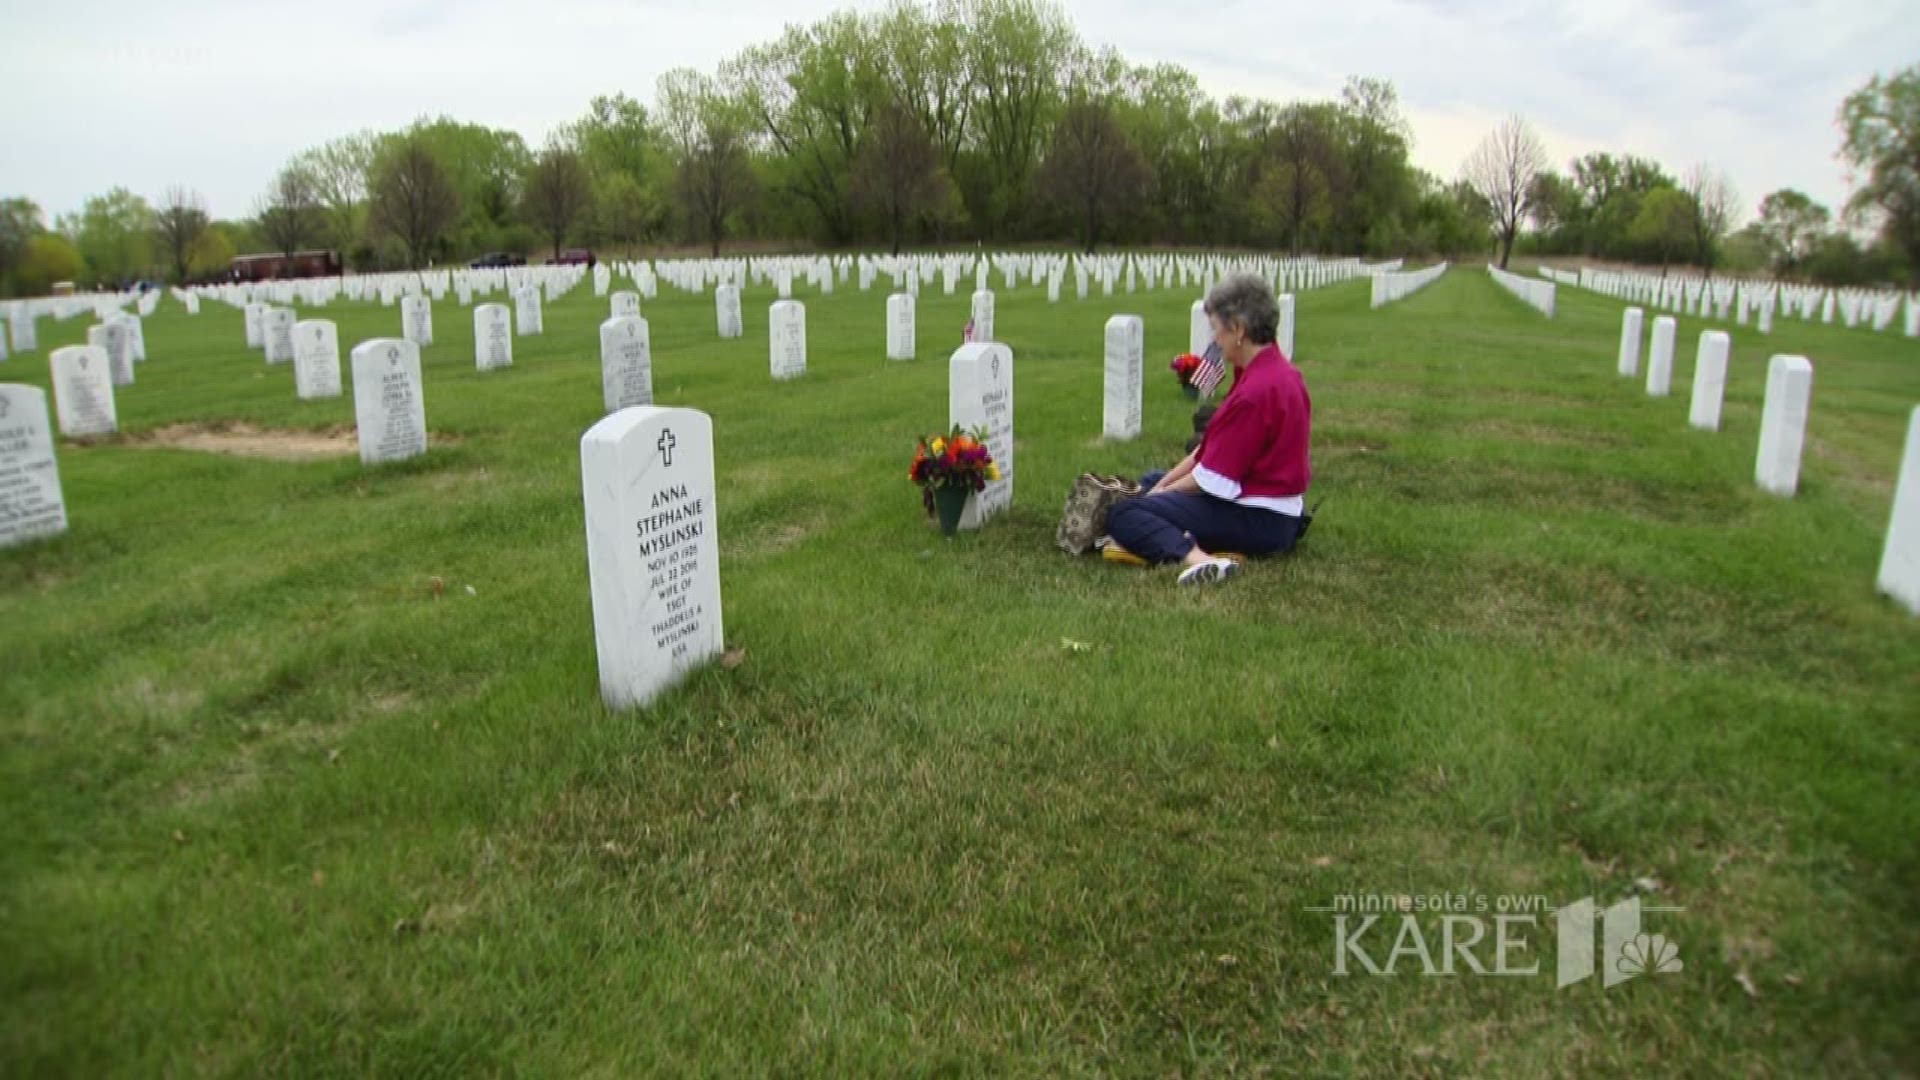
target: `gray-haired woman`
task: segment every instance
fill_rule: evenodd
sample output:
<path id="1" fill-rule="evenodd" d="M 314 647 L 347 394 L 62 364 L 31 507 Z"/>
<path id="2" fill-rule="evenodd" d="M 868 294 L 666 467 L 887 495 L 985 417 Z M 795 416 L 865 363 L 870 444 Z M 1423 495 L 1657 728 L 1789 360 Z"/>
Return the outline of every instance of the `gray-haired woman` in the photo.
<path id="1" fill-rule="evenodd" d="M 1164 475 L 1148 495 L 1116 505 L 1108 522 L 1113 541 L 1151 563 L 1181 562 L 1181 585 L 1225 580 L 1237 565 L 1212 553 L 1226 550 L 1257 556 L 1291 550 L 1299 534 L 1311 472 L 1309 453 L 1311 403 L 1301 374 L 1275 344 L 1279 309 L 1268 282 L 1253 274 L 1234 274 L 1213 287 L 1204 304 L 1215 343 L 1236 372 L 1233 386 L 1208 425 L 1199 447 Z"/>

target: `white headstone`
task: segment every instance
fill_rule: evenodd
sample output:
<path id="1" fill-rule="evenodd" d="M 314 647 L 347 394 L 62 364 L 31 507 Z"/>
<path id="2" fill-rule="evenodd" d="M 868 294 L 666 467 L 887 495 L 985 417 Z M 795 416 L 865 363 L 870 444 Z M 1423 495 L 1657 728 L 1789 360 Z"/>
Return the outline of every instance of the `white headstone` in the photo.
<path id="1" fill-rule="evenodd" d="M 650 333 L 648 322 L 636 316 L 623 316 L 607 319 L 600 327 L 600 339 L 604 406 L 610 414 L 626 408 L 653 405 L 651 374 Z"/>
<path id="2" fill-rule="evenodd" d="M 1911 412 L 1904 450 L 1894 492 L 1891 517 L 1876 580 L 1879 590 L 1895 599 L 1911 613 L 1920 615 L 1920 406 Z"/>
<path id="3" fill-rule="evenodd" d="M 250 348 L 261 348 L 264 344 L 262 321 L 269 305 L 258 302 L 248 302 L 244 308 L 244 325 L 246 346 Z"/>
<path id="4" fill-rule="evenodd" d="M 418 346 L 401 339 L 373 339 L 354 348 L 351 353 L 352 376 L 360 452 L 363 465 L 403 459 L 426 453 L 427 441 Z"/>
<path id="5" fill-rule="evenodd" d="M 147 357 L 144 340 L 144 321 L 138 314 L 120 313 L 108 321 L 120 322 L 126 329 L 128 346 L 133 361 L 137 363 L 144 362 Z"/>
<path id="6" fill-rule="evenodd" d="M 404 338 L 423 348 L 431 345 L 433 340 L 433 329 L 431 301 L 424 297 L 410 296 L 401 300 L 401 310 Z"/>
<path id="7" fill-rule="evenodd" d="M 744 328 L 742 313 L 740 289 L 736 284 L 728 283 L 721 285 L 715 289 L 716 316 L 719 336 L 723 339 L 731 339 L 743 336 Z"/>
<path id="8" fill-rule="evenodd" d="M 1002 476 L 969 499 L 959 526 L 964 529 L 976 528 L 988 518 L 1012 505 L 1014 470 L 1014 404 L 1013 353 L 1004 344 L 978 341 L 961 346 L 951 357 L 949 375 L 949 422 L 969 430 L 984 426 L 987 448 Z"/>
<path id="9" fill-rule="evenodd" d="M 1756 484 L 1770 493 L 1790 497 L 1796 493 L 1806 421 L 1808 416 L 1813 369 L 1806 357 L 1777 355 L 1770 362 L 1764 400 L 1759 451 L 1756 463 Z"/>
<path id="10" fill-rule="evenodd" d="M 294 370 L 297 396 L 303 400 L 333 398 L 341 395 L 342 387 L 337 330 L 335 323 L 329 320 L 313 319 L 297 322 L 292 329 Z"/>
<path id="11" fill-rule="evenodd" d="M 972 294 L 971 309 L 974 342 L 985 342 L 997 340 L 995 336 L 995 298 L 993 292 L 983 288 L 977 290 Z"/>
<path id="12" fill-rule="evenodd" d="M 1649 396 L 1664 397 L 1670 394 L 1677 320 L 1668 316 L 1661 316 L 1654 320 L 1649 351 L 1646 390 Z"/>
<path id="13" fill-rule="evenodd" d="M 1281 352 L 1290 362 L 1295 360 L 1295 316 L 1296 308 L 1295 297 L 1291 292 L 1278 296 L 1279 317 L 1276 342 Z"/>
<path id="14" fill-rule="evenodd" d="M 805 374 L 807 359 L 805 310 L 801 301 L 781 300 L 771 304 L 769 322 L 770 364 L 772 377 L 777 380 L 790 379 Z"/>
<path id="15" fill-rule="evenodd" d="M 1104 337 L 1104 389 L 1103 438 L 1124 440 L 1137 437 L 1141 429 L 1144 352 L 1144 321 L 1139 315 L 1115 315 L 1106 322 Z"/>
<path id="16" fill-rule="evenodd" d="M 543 333 L 542 313 L 542 302 L 538 289 L 532 286 L 525 286 L 515 293 L 516 308 L 515 320 L 519 336 L 535 336 Z"/>
<path id="17" fill-rule="evenodd" d="M 1730 346 L 1729 334 L 1721 331 L 1705 331 L 1700 335 L 1693 378 L 1689 422 L 1696 429 L 1715 431 L 1719 430 Z"/>
<path id="18" fill-rule="evenodd" d="M 261 317 L 265 357 L 267 363 L 291 363 L 295 357 L 292 332 L 295 321 L 295 312 L 289 308 L 271 308 Z"/>
<path id="19" fill-rule="evenodd" d="M 1772 322 L 1775 299 L 1770 295 L 1763 295 L 1760 304 L 1756 325 L 1758 332 L 1764 335 L 1769 335 L 1772 328 Z"/>
<path id="20" fill-rule="evenodd" d="M 107 356 L 113 384 L 117 386 L 133 385 L 135 378 L 132 358 L 125 327 L 119 323 L 109 322 L 90 326 L 87 331 L 87 345 L 101 348 Z"/>
<path id="21" fill-rule="evenodd" d="M 1638 375 L 1642 331 L 1644 315 L 1640 307 L 1628 307 L 1623 314 L 1617 369 L 1620 376 L 1629 378 Z"/>
<path id="22" fill-rule="evenodd" d="M 37 347 L 37 329 L 34 316 L 26 311 L 15 311 L 10 320 L 10 329 L 13 351 L 18 352 L 34 351 Z"/>
<path id="23" fill-rule="evenodd" d="M 610 310 L 610 317 L 616 319 L 628 317 L 637 318 L 641 316 L 641 304 L 639 294 L 629 291 L 611 293 Z"/>
<path id="24" fill-rule="evenodd" d="M 66 512 L 54 454 L 53 429 L 49 419 L 45 391 L 25 384 L 0 384 L 0 548 L 57 535 L 67 530 Z"/>
<path id="25" fill-rule="evenodd" d="M 687 673 L 721 653 L 724 641 L 718 555 L 711 419 L 693 409 L 642 406 L 620 410 L 593 425 L 581 439 L 582 479 L 594 627 L 602 701 L 617 709 L 644 705 Z"/>
<path id="26" fill-rule="evenodd" d="M 476 306 L 473 313 L 476 370 L 485 371 L 512 366 L 512 319 L 509 309 L 503 304 L 489 303 Z"/>
<path id="27" fill-rule="evenodd" d="M 887 359 L 892 360 L 911 360 L 915 358 L 916 342 L 915 297 L 906 293 L 897 293 L 889 297 L 886 310 Z"/>
<path id="28" fill-rule="evenodd" d="M 1190 308 L 1189 335 L 1189 352 L 1195 355 L 1202 355 L 1213 338 L 1211 325 L 1204 309 L 1204 300 L 1198 300 L 1193 302 Z"/>
<path id="29" fill-rule="evenodd" d="M 117 417 L 109 362 L 104 350 L 96 346 L 71 346 L 53 350 L 50 359 L 51 373 L 60 432 L 68 438 L 109 434 L 117 432 Z"/>

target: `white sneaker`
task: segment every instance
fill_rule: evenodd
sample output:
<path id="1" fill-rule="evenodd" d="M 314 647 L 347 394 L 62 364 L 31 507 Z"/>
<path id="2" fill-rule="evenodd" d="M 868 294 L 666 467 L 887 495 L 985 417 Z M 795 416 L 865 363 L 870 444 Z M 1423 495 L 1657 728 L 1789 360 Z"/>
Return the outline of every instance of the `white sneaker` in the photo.
<path id="1" fill-rule="evenodd" d="M 1184 570 L 1178 577 L 1177 582 L 1181 585 L 1198 585 L 1223 582 L 1232 576 L 1238 569 L 1238 565 L 1230 559 L 1215 558 Z"/>

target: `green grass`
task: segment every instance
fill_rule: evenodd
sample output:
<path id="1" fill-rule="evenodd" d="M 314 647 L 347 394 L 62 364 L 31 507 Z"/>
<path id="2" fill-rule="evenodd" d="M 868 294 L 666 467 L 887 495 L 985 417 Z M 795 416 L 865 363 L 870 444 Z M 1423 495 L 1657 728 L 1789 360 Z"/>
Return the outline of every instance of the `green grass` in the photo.
<path id="1" fill-rule="evenodd" d="M 420 461 L 366 471 L 354 460 L 287 463 L 120 445 L 60 448 L 71 533 L 0 555 L 0 995 L 0 1059 L 12 1075 L 590 1073 L 1671 1074 L 1912 1074 L 1920 944 L 1920 624 L 1872 590 L 1907 413 L 1920 396 L 1920 346 L 1899 337 L 1781 321 L 1771 339 L 1734 329 L 1724 431 L 1703 435 L 1684 423 L 1697 320 L 1681 319 L 1674 397 L 1656 402 L 1613 372 L 1621 303 L 1565 288 L 1550 322 L 1468 267 L 1374 313 L 1361 282 L 1300 296 L 1298 349 L 1314 400 L 1317 525 L 1301 551 L 1205 593 L 1052 549 L 1053 524 L 1078 471 L 1138 471 L 1177 458 L 1190 418 L 1163 360 L 1184 347 L 1188 290 L 1046 303 L 1043 288 L 999 294 L 997 329 L 1016 352 L 1017 504 L 985 531 L 947 543 L 928 530 L 904 473 L 914 434 L 946 423 L 946 364 L 968 300 L 922 290 L 918 362 L 884 363 L 884 291 L 807 292 L 810 372 L 790 385 L 767 378 L 766 289 L 748 290 L 744 340 L 716 341 L 710 295 L 649 301 L 658 400 L 714 416 L 725 625 L 745 664 L 701 672 L 643 713 L 609 714 L 598 701 L 578 472 L 578 436 L 601 412 L 595 328 L 605 309 L 585 286 L 547 311 L 547 335 L 518 341 L 511 371 L 475 373 L 470 312 L 442 302 L 423 365 L 432 451 Z M 1647 916 L 1682 951 L 1683 973 L 1555 990 L 1551 928 L 1529 935 L 1536 977 L 1336 976 L 1329 898 L 1355 892 L 1624 897 L 1646 876 L 1684 913 Z M 351 400 L 297 402 L 290 372 L 244 349 L 241 313 L 213 303 L 191 318 L 170 302 L 146 324 L 151 359 L 118 400 L 124 430 L 227 419 L 295 429 L 352 424 Z M 1772 352 L 1806 353 L 1817 369 L 1799 497 L 1766 497 L 1751 482 L 1765 364 Z M 1101 326 L 1117 310 L 1147 317 L 1147 433 L 1133 444 L 1100 443 Z M 43 350 L 0 363 L 0 378 L 46 386 L 45 350 L 83 337 L 80 319 L 41 325 Z M 341 347 L 399 331 L 399 309 L 339 303 Z"/>

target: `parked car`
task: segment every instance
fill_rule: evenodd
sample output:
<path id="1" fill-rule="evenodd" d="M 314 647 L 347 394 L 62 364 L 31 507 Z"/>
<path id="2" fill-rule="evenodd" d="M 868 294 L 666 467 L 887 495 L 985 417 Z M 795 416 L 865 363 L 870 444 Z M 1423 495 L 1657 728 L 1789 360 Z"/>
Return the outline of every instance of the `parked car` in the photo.
<path id="1" fill-rule="evenodd" d="M 491 252 L 469 262 L 470 268 L 495 268 L 525 265 L 525 258 L 518 254 L 506 252 Z"/>
<path id="2" fill-rule="evenodd" d="M 592 252 L 587 249 L 562 249 L 558 256 L 547 260 L 547 265 L 593 265 L 596 261 Z"/>

